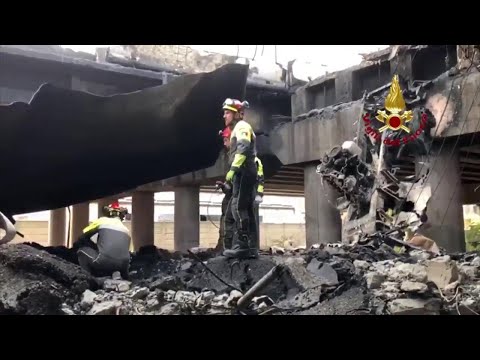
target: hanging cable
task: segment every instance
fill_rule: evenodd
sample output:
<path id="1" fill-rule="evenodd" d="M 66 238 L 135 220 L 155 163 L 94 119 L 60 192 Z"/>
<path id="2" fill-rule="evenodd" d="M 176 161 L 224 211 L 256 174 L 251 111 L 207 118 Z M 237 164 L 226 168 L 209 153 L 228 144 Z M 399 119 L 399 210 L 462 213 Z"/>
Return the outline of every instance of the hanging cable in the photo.
<path id="1" fill-rule="evenodd" d="M 207 206 L 207 217 L 210 222 L 218 229 L 220 229 L 220 227 L 216 225 L 211 218 L 209 213 L 209 209 L 212 202 L 213 196 L 214 195 L 216 194 L 218 190 L 215 190 L 211 195 L 209 201 L 209 202 Z"/>
<path id="2" fill-rule="evenodd" d="M 252 57 L 252 61 L 254 61 L 256 56 L 257 52 L 258 45 L 255 45 L 255 49 L 253 59 Z"/>

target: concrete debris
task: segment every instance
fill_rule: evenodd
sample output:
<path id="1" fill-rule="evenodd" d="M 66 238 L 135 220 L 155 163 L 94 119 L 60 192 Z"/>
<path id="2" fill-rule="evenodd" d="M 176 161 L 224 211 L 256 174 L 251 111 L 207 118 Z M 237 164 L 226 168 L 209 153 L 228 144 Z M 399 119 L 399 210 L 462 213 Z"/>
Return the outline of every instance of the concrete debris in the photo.
<path id="1" fill-rule="evenodd" d="M 178 254 L 168 254 L 162 251 L 162 256 L 152 258 L 147 276 L 131 276 L 130 281 L 110 278 L 104 279 L 102 287 L 88 277 L 79 267 L 47 252 L 23 245 L 7 245 L 9 252 L 1 246 L 0 279 L 7 287 L 0 287 L 0 314 L 18 314 L 23 313 L 77 315 L 177 315 L 214 314 L 224 315 L 239 314 L 331 314 L 353 315 L 358 314 L 472 314 L 480 312 L 480 287 L 478 257 L 470 254 L 457 254 L 449 256 L 437 256 L 419 249 L 398 254 L 385 244 L 375 247 L 353 244 L 320 245 L 313 249 L 297 251 L 293 256 L 287 252 L 283 255 L 260 255 L 258 259 L 235 261 L 220 256 L 204 259 L 204 266 L 187 255 L 178 258 Z M 41 283 L 35 283 L 25 299 L 15 280 L 22 272 L 11 271 L 18 263 L 24 269 L 32 264 L 39 270 L 29 273 L 28 280 L 34 279 L 34 275 L 41 277 Z M 64 271 L 57 274 L 47 264 L 58 264 Z M 137 258 L 134 254 L 131 267 L 138 268 L 137 259 L 145 263 L 145 257 Z M 205 266 L 215 273 L 225 284 L 212 276 Z M 16 251 L 21 251 L 22 258 L 15 257 Z M 23 263 L 29 259 L 36 259 L 34 263 Z M 15 291 L 20 291 L 15 299 Z M 20 282 L 27 281 L 25 276 Z"/>
<path id="2" fill-rule="evenodd" d="M 459 279 L 459 273 L 458 268 L 455 262 L 451 260 L 449 256 L 442 256 L 428 261 L 427 266 L 427 270 L 428 280 L 434 282 L 440 289 L 444 289 L 446 287 L 451 283 Z"/>
<path id="3" fill-rule="evenodd" d="M 120 301 L 105 301 L 107 302 L 98 303 L 93 305 L 92 309 L 89 311 L 87 315 L 114 315 L 116 311 L 122 304 Z"/>
<path id="4" fill-rule="evenodd" d="M 83 293 L 81 302 L 80 304 L 81 308 L 85 309 L 86 310 L 90 309 L 98 295 L 90 290 L 87 289 L 84 293 Z"/>
<path id="5" fill-rule="evenodd" d="M 396 299 L 389 303 L 388 309 L 391 314 L 398 315 L 438 315 L 440 310 L 440 301 L 437 299 L 430 299 L 426 300 L 422 299 Z"/>

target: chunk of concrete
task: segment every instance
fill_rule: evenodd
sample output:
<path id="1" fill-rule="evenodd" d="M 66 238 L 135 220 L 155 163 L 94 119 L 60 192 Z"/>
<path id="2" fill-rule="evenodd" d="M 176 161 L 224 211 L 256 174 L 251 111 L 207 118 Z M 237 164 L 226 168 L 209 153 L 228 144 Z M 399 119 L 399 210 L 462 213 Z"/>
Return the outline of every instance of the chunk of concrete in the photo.
<path id="1" fill-rule="evenodd" d="M 476 256 L 478 257 L 476 257 L 471 261 L 471 265 L 473 266 L 480 267 L 480 257 Z"/>
<path id="2" fill-rule="evenodd" d="M 288 270 L 288 276 L 284 276 L 284 281 L 290 282 L 289 287 L 291 288 L 295 287 L 301 291 L 322 285 L 322 281 L 311 273 L 306 269 L 306 263 L 304 259 L 300 257 L 290 257 L 276 256 L 272 259 L 275 265 L 282 264 L 286 266 Z"/>
<path id="3" fill-rule="evenodd" d="M 395 267 L 391 268 L 389 271 L 388 277 L 393 280 L 398 281 L 411 280 L 419 282 L 427 282 L 427 272 L 424 266 L 419 264 L 398 263 Z"/>
<path id="4" fill-rule="evenodd" d="M 308 265 L 307 270 L 316 276 L 323 284 L 330 285 L 338 285 L 338 276 L 336 271 L 329 264 L 321 262 L 316 259 L 312 259 Z"/>
<path id="5" fill-rule="evenodd" d="M 418 282 L 408 281 L 408 280 L 402 282 L 400 289 L 405 292 L 419 293 L 423 293 L 427 291 L 428 290 L 428 286 L 426 284 Z"/>
<path id="6" fill-rule="evenodd" d="M 236 290 L 232 290 L 226 302 L 226 305 L 230 307 L 231 307 L 235 306 L 237 302 L 243 295 L 242 293 Z"/>
<path id="7" fill-rule="evenodd" d="M 179 315 L 181 309 L 179 304 L 175 303 L 170 303 L 165 305 L 160 309 L 158 314 L 161 315 Z"/>
<path id="8" fill-rule="evenodd" d="M 459 270 L 462 275 L 467 279 L 472 280 L 477 278 L 478 276 L 478 269 L 476 266 L 468 265 L 463 265 L 462 263 Z"/>
<path id="9" fill-rule="evenodd" d="M 360 260 L 355 260 L 353 263 L 356 269 L 358 269 L 364 271 L 368 271 L 370 267 L 370 263 L 366 262 L 368 261 Z"/>
<path id="10" fill-rule="evenodd" d="M 459 272 L 457 266 L 455 262 L 451 260 L 449 256 L 444 256 L 431 260 L 427 262 L 427 273 L 428 281 L 434 282 L 440 289 L 444 289 L 447 285 L 453 282 L 458 280 L 459 276 Z"/>
<path id="11" fill-rule="evenodd" d="M 380 288 L 382 284 L 385 280 L 385 275 L 375 272 L 368 272 L 365 276 L 366 281 L 368 289 L 375 289 Z"/>
<path id="12" fill-rule="evenodd" d="M 440 310 L 440 299 L 430 299 L 426 300 L 422 299 L 396 299 L 391 301 L 388 305 L 388 309 L 392 315 L 438 315 Z"/>
<path id="13" fill-rule="evenodd" d="M 119 301 L 106 301 L 106 302 L 94 304 L 92 308 L 87 314 L 88 315 L 113 315 L 116 313 L 116 309 L 120 307 L 123 304 Z"/>
<path id="14" fill-rule="evenodd" d="M 82 308 L 83 309 L 87 310 L 88 309 L 94 304 L 96 298 L 97 300 L 98 296 L 98 295 L 90 290 L 87 289 L 82 295 L 82 299 L 80 305 Z"/>
<path id="15" fill-rule="evenodd" d="M 120 280 L 106 279 L 103 285 L 103 288 L 108 291 L 126 292 L 130 289 L 131 283 L 131 282 L 123 280 Z"/>
<path id="16" fill-rule="evenodd" d="M 145 287 L 137 289 L 136 289 L 131 296 L 132 299 L 144 299 L 148 296 L 149 292 L 149 289 Z"/>
<path id="17" fill-rule="evenodd" d="M 177 291 L 179 290 L 183 290 L 184 288 L 184 284 L 180 278 L 176 276 L 167 276 L 165 277 L 157 280 L 150 284 L 150 290 L 152 290 L 159 289 L 164 291 L 173 290 Z"/>

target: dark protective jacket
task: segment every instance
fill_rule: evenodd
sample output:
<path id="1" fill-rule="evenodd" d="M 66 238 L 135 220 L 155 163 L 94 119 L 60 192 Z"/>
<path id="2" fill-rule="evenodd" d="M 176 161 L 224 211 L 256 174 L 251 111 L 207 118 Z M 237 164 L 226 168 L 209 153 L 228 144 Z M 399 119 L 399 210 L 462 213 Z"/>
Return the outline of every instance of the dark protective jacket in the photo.
<path id="1" fill-rule="evenodd" d="M 97 246 L 99 254 L 112 260 L 123 261 L 128 261 L 130 258 L 129 248 L 130 248 L 131 237 L 129 231 L 119 218 L 100 217 L 100 218 L 93 222 L 83 230 L 83 233 L 78 242 L 84 242 L 89 239 Z"/>
<path id="2" fill-rule="evenodd" d="M 255 169 L 256 147 L 256 137 L 251 126 L 245 121 L 241 119 L 235 126 L 231 134 L 229 159 L 230 169 L 235 171 L 239 171 L 244 169 L 249 170 Z"/>

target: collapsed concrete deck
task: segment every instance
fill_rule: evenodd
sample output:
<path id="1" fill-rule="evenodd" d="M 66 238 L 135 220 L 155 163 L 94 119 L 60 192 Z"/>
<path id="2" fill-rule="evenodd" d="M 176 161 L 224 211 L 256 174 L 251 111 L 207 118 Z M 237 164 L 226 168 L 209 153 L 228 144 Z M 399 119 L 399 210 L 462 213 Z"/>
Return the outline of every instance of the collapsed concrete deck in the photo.
<path id="1" fill-rule="evenodd" d="M 125 281 L 116 273 L 111 278 L 93 279 L 77 265 L 69 250 L 64 248 L 43 248 L 34 244 L 0 246 L 0 314 L 113 315 L 194 315 L 198 314 L 237 315 L 368 315 L 395 314 L 402 315 L 477 314 L 480 309 L 480 258 L 475 253 L 436 257 L 424 251 L 414 251 L 407 254 L 398 254 L 385 244 L 375 249 L 369 247 L 319 246 L 308 251 L 299 250 L 282 254 L 278 253 L 262 254 L 258 260 L 233 261 L 222 257 L 215 257 L 212 251 L 197 252 L 193 255 L 169 252 L 153 248 L 145 248 L 132 256 L 131 278 Z M 275 268 L 283 271 L 242 303 L 247 294 Z"/>

